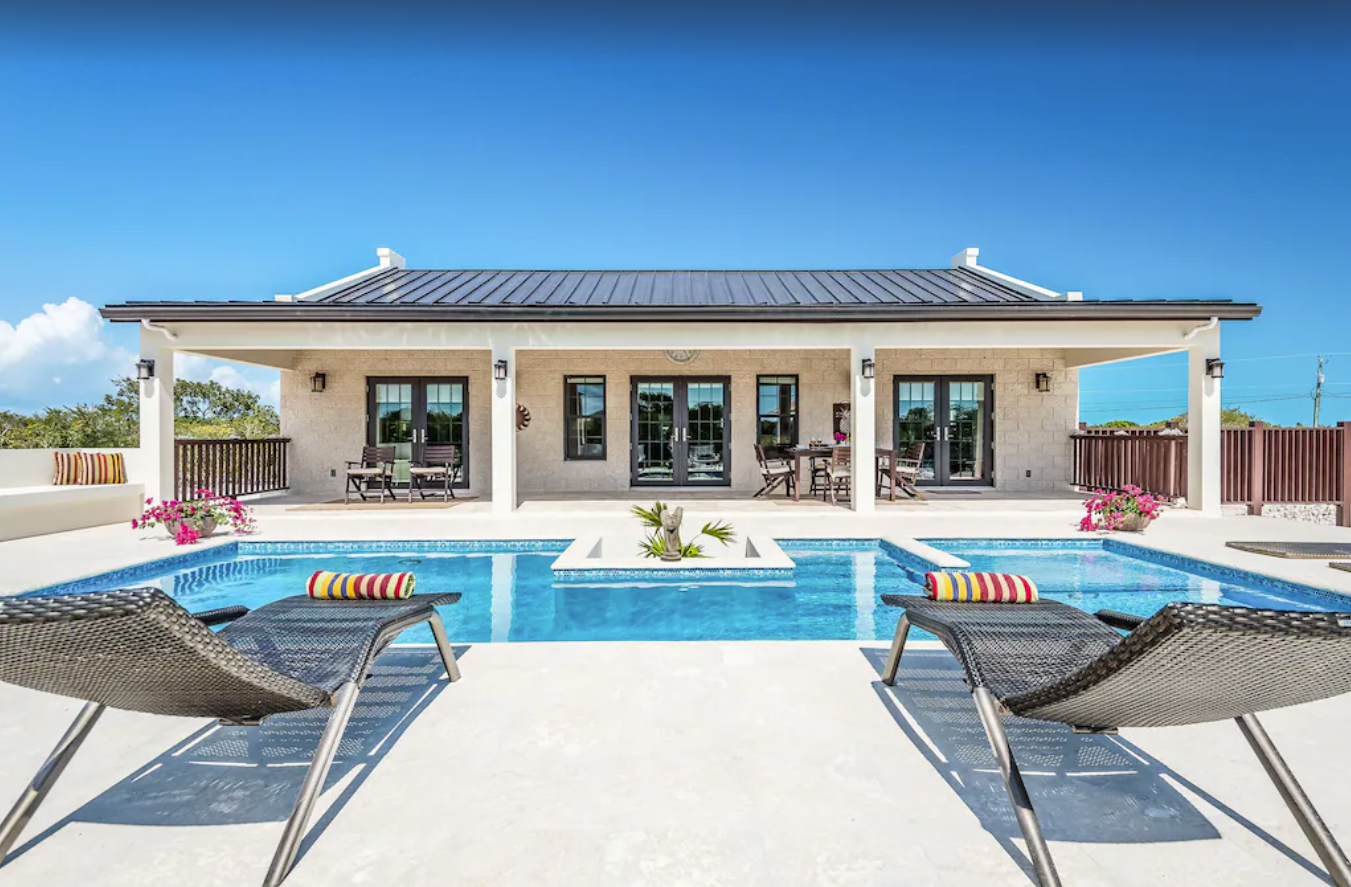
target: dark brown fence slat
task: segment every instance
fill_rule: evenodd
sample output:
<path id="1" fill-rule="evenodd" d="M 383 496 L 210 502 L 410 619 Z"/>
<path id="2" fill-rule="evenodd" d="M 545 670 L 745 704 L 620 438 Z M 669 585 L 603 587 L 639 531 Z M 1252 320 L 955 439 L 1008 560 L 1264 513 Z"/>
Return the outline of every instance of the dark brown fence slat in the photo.
<path id="1" fill-rule="evenodd" d="M 1256 422 L 1252 427 L 1224 428 L 1221 435 L 1221 501 L 1249 503 L 1250 513 L 1259 513 L 1265 503 L 1332 503 L 1341 506 L 1339 520 L 1351 526 L 1351 422 L 1328 428 L 1272 428 Z M 1072 483 L 1079 487 L 1117 489 L 1131 483 L 1155 494 L 1170 498 L 1185 496 L 1187 484 L 1186 434 L 1169 434 L 1157 429 L 1081 429 L 1072 435 L 1074 460 Z"/>
<path id="2" fill-rule="evenodd" d="M 219 495 L 240 496 L 288 489 L 287 454 L 288 438 L 268 438 L 255 440 L 199 440 L 181 439 L 175 441 L 175 496 L 181 500 L 193 499 L 197 489 L 206 488 Z"/>

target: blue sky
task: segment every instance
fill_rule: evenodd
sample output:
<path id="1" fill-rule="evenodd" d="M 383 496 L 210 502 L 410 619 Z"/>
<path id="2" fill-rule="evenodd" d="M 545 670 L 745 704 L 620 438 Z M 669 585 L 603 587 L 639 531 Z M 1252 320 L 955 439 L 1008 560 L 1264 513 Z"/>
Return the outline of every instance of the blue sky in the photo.
<path id="1" fill-rule="evenodd" d="M 980 246 L 983 263 L 1058 290 L 1081 289 L 1088 298 L 1224 297 L 1263 303 L 1259 322 L 1225 325 L 1226 399 L 1273 422 L 1310 421 L 1315 353 L 1331 354 L 1323 421 L 1351 419 L 1351 303 L 1339 254 L 1351 238 L 1348 95 L 1351 67 L 1345 47 L 1315 34 L 1234 33 L 1227 42 L 1174 31 L 1167 42 L 1120 40 L 1009 41 L 987 28 L 968 40 L 940 21 L 897 32 L 737 40 L 733 31 L 700 44 L 698 28 L 594 34 L 541 28 L 519 37 L 487 25 L 423 29 L 405 19 L 406 41 L 377 30 L 305 40 L 102 39 L 96 27 L 59 45 L 34 37 L 0 44 L 0 319 L 0 407 L 24 409 L 98 398 L 115 372 L 130 372 L 135 331 L 100 323 L 87 307 L 131 299 L 252 299 L 299 291 L 373 264 L 376 246 L 394 246 L 416 267 L 940 267 L 963 246 Z M 1186 408 L 1180 355 L 1082 373 L 1084 418 L 1157 420 Z M 275 373 L 195 361 L 181 371 L 275 394 Z"/>

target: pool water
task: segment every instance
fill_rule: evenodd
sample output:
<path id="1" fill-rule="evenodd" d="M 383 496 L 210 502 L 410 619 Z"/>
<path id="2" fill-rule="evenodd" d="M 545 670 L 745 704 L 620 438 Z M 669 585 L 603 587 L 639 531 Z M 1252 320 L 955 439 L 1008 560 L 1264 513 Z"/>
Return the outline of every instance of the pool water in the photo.
<path id="1" fill-rule="evenodd" d="M 475 545 L 472 551 L 387 550 L 390 544 L 368 547 L 303 545 L 294 553 L 283 543 L 241 546 L 238 554 L 205 555 L 190 566 L 153 575 L 116 575 L 49 592 L 155 584 L 193 611 L 238 604 L 255 607 L 288 595 L 301 594 L 314 571 L 370 572 L 413 571 L 419 592 L 460 592 L 462 600 L 440 611 L 450 637 L 457 643 L 544 641 L 806 640 L 890 640 L 901 610 L 881 604 L 880 595 L 891 593 L 919 595 L 926 562 L 878 540 L 781 540 L 783 549 L 797 564 L 792 578 L 745 581 L 554 581 L 551 565 L 567 543 Z M 1285 584 L 1226 580 L 1159 564 L 1092 545 L 1047 546 L 976 540 L 930 540 L 930 544 L 971 562 L 972 569 L 1019 573 L 1032 577 L 1044 596 L 1091 611 L 1105 607 L 1147 616 L 1169 601 L 1185 600 L 1281 609 L 1338 609 L 1335 599 Z M 423 625 L 401 634 L 398 643 L 431 643 L 430 630 Z"/>

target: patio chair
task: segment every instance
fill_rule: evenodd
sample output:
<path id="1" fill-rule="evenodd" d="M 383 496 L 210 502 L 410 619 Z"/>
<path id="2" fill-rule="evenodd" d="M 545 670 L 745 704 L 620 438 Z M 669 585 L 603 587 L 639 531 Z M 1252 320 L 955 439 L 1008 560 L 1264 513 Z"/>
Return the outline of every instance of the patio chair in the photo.
<path id="1" fill-rule="evenodd" d="M 826 477 L 827 491 L 831 504 L 838 504 L 838 490 L 843 489 L 849 490 L 852 497 L 852 487 L 851 448 L 847 446 L 838 446 L 833 449 L 829 460 L 826 466 Z"/>
<path id="2" fill-rule="evenodd" d="M 754 494 L 754 499 L 769 495 L 774 489 L 783 486 L 786 494 L 791 494 L 795 483 L 794 468 L 783 459 L 772 459 L 766 456 L 763 446 L 755 443 L 754 448 L 756 460 L 762 477 L 763 487 Z"/>
<path id="3" fill-rule="evenodd" d="M 414 491 L 418 493 L 421 500 L 426 500 L 426 482 L 440 479 L 443 483 L 442 496 L 443 502 L 455 498 L 453 487 L 458 475 L 458 469 L 456 465 L 457 449 L 455 445 L 427 445 L 424 449 L 423 458 L 409 466 L 410 479 L 408 501 L 412 503 Z"/>
<path id="4" fill-rule="evenodd" d="M 927 444 L 923 441 L 917 441 L 912 443 L 898 459 L 896 467 L 896 483 L 898 488 L 912 498 L 923 500 L 926 499 L 917 488 L 917 483 L 921 469 Z"/>
<path id="5" fill-rule="evenodd" d="M 1077 732 L 1113 732 L 1120 727 L 1180 726 L 1233 718 L 1338 887 L 1351 887 L 1351 865 L 1255 716 L 1259 712 L 1335 696 L 1351 690 L 1351 614 L 1279 611 L 1186 603 L 1170 603 L 1149 618 L 1102 610 L 1095 616 L 1065 604 L 1046 600 L 1017 604 L 932 601 L 921 597 L 883 594 L 883 603 L 904 608 L 881 680 L 893 686 L 910 624 L 932 632 L 947 646 L 962 667 L 1042 887 L 1061 884 L 1002 724 L 1001 714 L 1068 724 Z"/>
<path id="6" fill-rule="evenodd" d="M 104 592 L 0 599 L 0 681 L 88 701 L 0 827 L 0 863 L 107 707 L 173 716 L 216 718 L 229 725 L 253 725 L 279 713 L 325 707 L 333 709 L 264 882 L 269 887 L 280 884 L 290 871 L 359 692 L 381 650 L 404 629 L 428 621 L 450 682 L 460 676 L 445 630 L 434 608 L 459 601 L 460 594 L 415 595 L 402 600 L 318 600 L 303 596 L 288 597 L 252 611 L 236 606 L 192 615 L 159 589 L 138 588 Z"/>
<path id="7" fill-rule="evenodd" d="M 367 500 L 366 492 L 373 481 L 380 484 L 380 502 L 384 503 L 386 492 L 393 500 L 394 496 L 392 485 L 395 451 L 394 446 L 382 447 L 367 446 L 363 448 L 360 460 L 346 462 L 346 485 L 344 493 L 344 504 L 350 503 L 350 492 L 357 492 L 363 502 Z"/>

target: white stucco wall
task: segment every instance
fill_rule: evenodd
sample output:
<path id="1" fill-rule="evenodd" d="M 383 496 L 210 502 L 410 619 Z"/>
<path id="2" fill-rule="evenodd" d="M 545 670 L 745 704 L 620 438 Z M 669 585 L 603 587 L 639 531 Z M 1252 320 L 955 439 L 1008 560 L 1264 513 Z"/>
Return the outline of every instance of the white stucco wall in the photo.
<path id="1" fill-rule="evenodd" d="M 282 435 L 292 438 L 288 463 L 292 490 L 298 494 L 341 498 L 343 490 L 345 461 L 358 459 L 366 441 L 367 377 L 468 376 L 470 494 L 487 495 L 491 478 L 490 409 L 491 360 L 489 351 L 451 350 L 442 351 L 354 350 L 350 351 L 300 351 L 295 356 L 295 370 L 281 372 L 280 410 Z M 310 391 L 310 376 L 316 371 L 326 373 L 326 391 L 317 394 Z"/>
<path id="2" fill-rule="evenodd" d="M 662 351 L 524 350 L 516 354 L 517 401 L 531 411 L 531 425 L 516 435 L 519 491 L 526 497 L 533 493 L 622 491 L 630 489 L 630 376 L 730 376 L 732 407 L 732 494 L 748 494 L 761 486 L 751 447 L 756 435 L 756 376 L 798 374 L 801 439 L 831 435 L 833 404 L 849 401 L 849 356 L 845 350 L 782 350 L 704 351 L 690 364 L 673 364 Z M 469 376 L 470 492 L 488 496 L 491 473 L 490 403 L 491 357 L 488 351 L 298 351 L 295 370 L 282 373 L 282 432 L 293 439 L 290 463 L 293 489 L 303 494 L 341 496 L 343 462 L 356 457 L 365 442 L 366 380 L 368 376 Z M 893 375 L 993 375 L 996 486 L 1015 491 L 1063 490 L 1072 470 L 1069 436 L 1077 424 L 1077 370 L 1067 368 L 1059 349 L 880 349 L 877 353 L 877 441 L 882 445 L 892 444 Z M 563 379 L 569 375 L 605 375 L 607 382 L 607 457 L 605 461 L 567 461 L 563 459 Z M 308 376 L 317 370 L 327 373 L 327 391 L 312 395 Z M 1035 392 L 1034 377 L 1038 371 L 1051 374 L 1052 393 Z"/>

